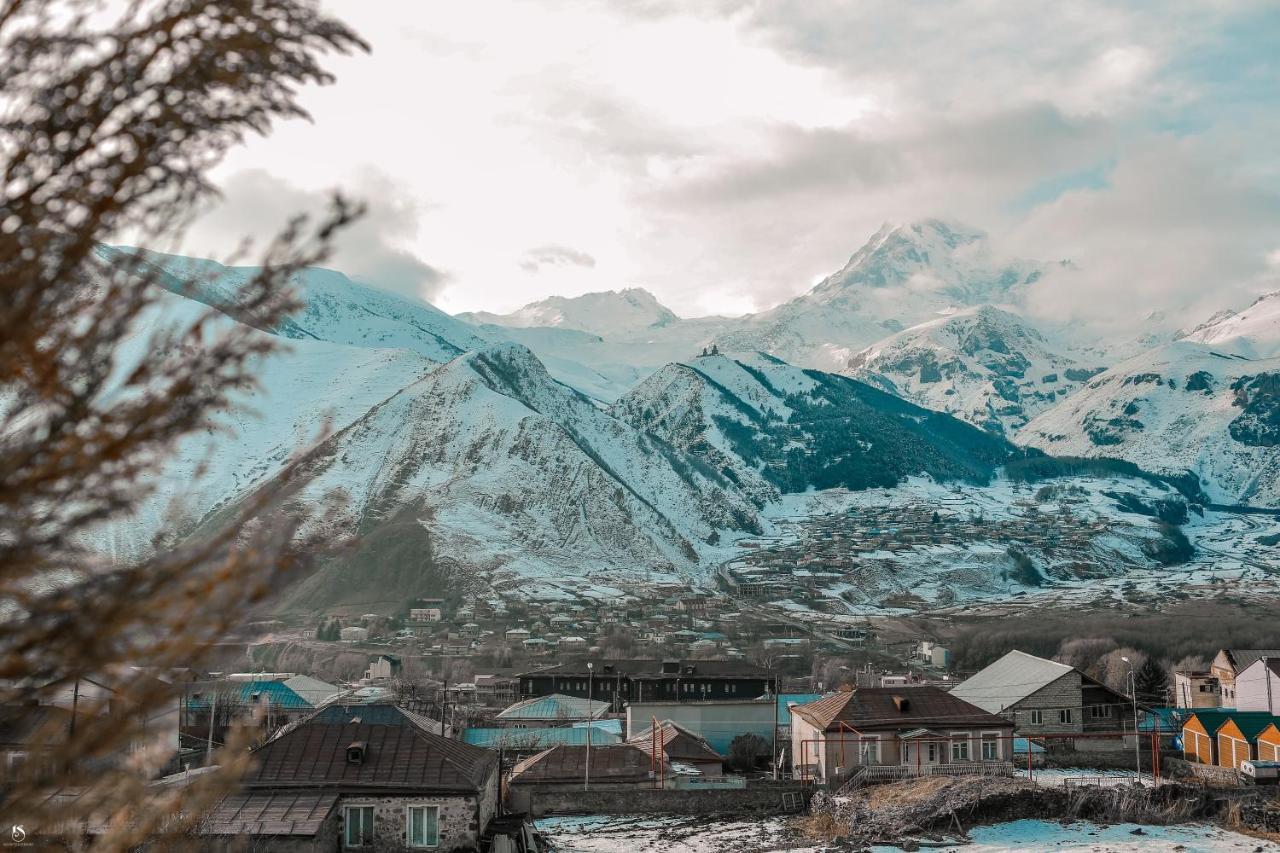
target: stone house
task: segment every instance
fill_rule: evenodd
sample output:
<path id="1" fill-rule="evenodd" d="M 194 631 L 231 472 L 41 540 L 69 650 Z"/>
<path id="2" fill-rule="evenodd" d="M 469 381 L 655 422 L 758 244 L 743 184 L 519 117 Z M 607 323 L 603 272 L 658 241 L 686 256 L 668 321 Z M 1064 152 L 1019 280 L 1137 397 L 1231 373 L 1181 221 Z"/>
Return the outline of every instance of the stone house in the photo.
<path id="1" fill-rule="evenodd" d="M 814 702 L 791 707 L 791 758 L 794 778 L 827 782 L 845 777 L 860 767 L 884 765 L 899 767 L 907 774 L 927 774 L 944 765 L 1007 762 L 1012 758 L 1013 723 L 931 685 L 887 688 L 858 688 L 852 691 L 837 693 Z"/>
<path id="2" fill-rule="evenodd" d="M 318 717 L 288 728 L 254 751 L 255 766 L 241 782 L 241 791 L 221 801 L 199 832 L 204 849 L 224 849 L 230 836 L 247 843 L 268 843 L 271 850 L 335 851 L 339 849 L 398 851 L 415 849 L 468 850 L 476 846 L 499 806 L 498 754 L 441 737 L 407 719 L 394 719 L 395 706 L 354 708 L 346 722 L 320 722 Z M 262 827 L 244 817 L 259 816 Z"/>
<path id="3" fill-rule="evenodd" d="M 1132 737 L 1105 736 L 1124 731 L 1133 732 L 1132 700 L 1068 665 L 1014 650 L 953 688 L 952 694 L 990 713 L 1004 717 L 1015 724 L 1017 734 L 1030 737 L 1049 736 L 1045 744 L 1049 749 L 1087 751 L 1132 748 Z"/>
<path id="4" fill-rule="evenodd" d="M 507 782 L 507 802 L 510 810 L 537 815 L 544 813 L 554 803 L 566 808 L 573 808 L 585 790 L 622 791 L 653 787 L 653 763 L 650 756 L 634 745 L 624 743 L 597 747 L 565 745 L 554 746 L 518 762 L 512 770 Z"/>

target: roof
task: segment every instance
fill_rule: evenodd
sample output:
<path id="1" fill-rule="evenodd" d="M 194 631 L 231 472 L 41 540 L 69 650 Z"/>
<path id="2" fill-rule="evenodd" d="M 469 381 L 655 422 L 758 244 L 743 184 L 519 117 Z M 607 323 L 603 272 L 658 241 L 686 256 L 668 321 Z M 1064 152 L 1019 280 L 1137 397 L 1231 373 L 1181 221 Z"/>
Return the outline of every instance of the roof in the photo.
<path id="1" fill-rule="evenodd" d="M 196 832 L 202 835 L 236 835 L 313 837 L 319 833 L 326 820 L 336 807 L 340 794 L 332 791 L 252 791 L 235 793 L 226 797 L 201 819 Z"/>
<path id="2" fill-rule="evenodd" d="M 463 742 L 484 748 L 499 749 L 542 750 L 555 745 L 584 745 L 588 743 L 588 734 L 593 747 L 622 743 L 622 736 L 594 727 L 523 728 L 468 728 L 463 731 Z"/>
<path id="3" fill-rule="evenodd" d="M 843 725 L 856 730 L 892 730 L 939 726 L 989 727 L 999 729 L 1013 727 L 1011 722 L 988 712 L 938 688 L 930 686 L 902 686 L 882 688 L 859 688 L 853 691 L 838 693 L 805 705 L 794 706 L 792 713 L 825 731 L 836 730 Z"/>
<path id="4" fill-rule="evenodd" d="M 541 721 L 594 719 L 604 716 L 610 708 L 610 702 L 588 699 L 559 694 L 525 700 L 515 703 L 498 714 L 496 719 L 505 720 L 537 720 Z"/>
<path id="5" fill-rule="evenodd" d="M 778 694 L 776 698 L 778 707 L 777 720 L 779 726 L 790 726 L 791 718 L 789 707 L 790 704 L 802 705 L 811 703 L 821 699 L 823 694 Z"/>
<path id="6" fill-rule="evenodd" d="M 22 705 L 11 704 L 0 706 L 0 744 L 13 745 L 24 745 L 30 743 L 37 734 L 47 738 L 48 734 L 46 727 L 69 727 L 72 715 L 70 711 L 59 706 L 26 704 Z"/>
<path id="7" fill-rule="evenodd" d="M 562 745 L 547 749 L 516 764 L 509 779 L 511 784 L 575 782 L 585 779 L 587 747 Z M 602 782 L 649 782 L 653 762 L 649 755 L 633 744 L 623 744 L 590 748 L 590 778 Z"/>
<path id="8" fill-rule="evenodd" d="M 441 723 L 426 716 L 390 703 L 348 705 L 336 703 L 323 708 L 311 718 L 313 722 L 335 724 L 358 722 L 370 725 L 411 725 L 434 734 L 442 733 Z"/>
<path id="9" fill-rule="evenodd" d="M 1013 650 L 952 689 L 951 694 L 991 713 L 997 713 L 1013 705 L 1073 671 L 1072 666 Z"/>
<path id="10" fill-rule="evenodd" d="M 1234 666 L 1236 674 L 1258 660 L 1265 658 L 1280 658 L 1280 649 L 1224 649 L 1223 651 Z"/>
<path id="11" fill-rule="evenodd" d="M 584 658 L 537 670 L 521 673 L 521 677 L 535 677 L 547 675 L 565 675 L 586 677 L 591 672 L 598 678 L 621 675 L 630 678 L 643 678 L 668 677 L 678 674 L 683 674 L 686 668 L 693 667 L 693 674 L 699 677 L 733 677 L 773 679 L 770 671 L 745 661 L 731 660 L 702 660 L 686 659 L 664 661 L 668 665 L 674 663 L 680 669 L 678 673 L 663 673 L 664 659 L 609 660 Z M 595 669 L 590 672 L 585 665 L 590 661 Z"/>
<path id="12" fill-rule="evenodd" d="M 242 682 L 225 682 L 190 692 L 187 698 L 187 707 L 192 710 L 208 708 L 213 704 L 213 695 L 216 694 L 218 704 L 229 703 L 239 705 L 250 705 L 266 702 L 272 707 L 287 710 L 306 710 L 314 707 L 314 703 L 303 697 L 283 681 L 254 680 Z"/>
<path id="13" fill-rule="evenodd" d="M 572 723 L 572 727 L 583 727 L 590 726 L 599 731 L 616 734 L 621 738 L 623 730 L 622 720 L 617 718 L 610 718 L 606 719 L 599 719 L 591 721 L 581 721 Z"/>
<path id="14" fill-rule="evenodd" d="M 1271 657 L 1269 654 L 1265 659 L 1261 658 L 1242 668 L 1237 673 L 1237 675 L 1243 674 L 1244 670 L 1256 665 L 1261 665 L 1268 669 L 1274 674 L 1280 675 L 1280 657 Z"/>
<path id="15" fill-rule="evenodd" d="M 1198 710 L 1188 717 L 1184 725 L 1197 718 L 1208 734 L 1215 735 L 1228 722 L 1233 722 L 1248 740 L 1252 740 L 1269 725 L 1280 722 L 1280 718 L 1266 712 L 1244 712 L 1231 709 Z"/>
<path id="16" fill-rule="evenodd" d="M 287 687 L 313 706 L 318 706 L 323 702 L 343 692 L 343 688 L 306 675 L 295 675 L 281 682 Z"/>
<path id="17" fill-rule="evenodd" d="M 493 752 L 453 741 L 411 725 L 373 725 L 365 723 L 324 723 L 310 720 L 253 750 L 256 766 L 242 781 L 247 788 L 315 787 L 412 789 L 419 792 L 449 791 L 472 792 L 479 791 L 496 768 L 497 756 Z M 357 742 L 366 745 L 362 763 L 348 762 L 348 748 Z"/>
<path id="18" fill-rule="evenodd" d="M 723 757 L 711 747 L 703 737 L 669 720 L 664 720 L 658 727 L 662 750 L 669 760 L 700 761 L 722 761 Z M 652 755 L 655 740 L 652 723 L 650 727 L 640 730 L 626 742 L 637 746 L 648 755 Z"/>

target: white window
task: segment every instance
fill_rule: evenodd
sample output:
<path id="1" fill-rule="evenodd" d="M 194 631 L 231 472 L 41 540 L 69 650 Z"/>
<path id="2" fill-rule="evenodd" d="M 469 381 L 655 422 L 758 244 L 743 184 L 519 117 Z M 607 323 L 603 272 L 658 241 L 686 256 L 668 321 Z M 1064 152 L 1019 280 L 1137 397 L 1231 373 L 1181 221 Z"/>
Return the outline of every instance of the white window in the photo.
<path id="1" fill-rule="evenodd" d="M 934 764 L 937 760 L 937 744 L 932 742 L 928 744 L 928 761 Z"/>
<path id="2" fill-rule="evenodd" d="M 1070 724 L 1072 721 L 1072 709 L 1059 709 L 1058 713 L 1059 723 L 1062 724 Z"/>
<path id="3" fill-rule="evenodd" d="M 966 734 L 960 733 L 953 733 L 953 739 L 959 734 L 959 738 L 951 740 L 951 760 L 954 762 L 961 762 L 968 761 L 970 757 L 970 751 L 969 740 Z"/>
<path id="4" fill-rule="evenodd" d="M 981 745 L 981 756 L 984 761 L 999 760 L 999 742 L 994 735 L 984 733 Z"/>
<path id="5" fill-rule="evenodd" d="M 1039 709 L 1034 709 L 1030 711 L 1030 723 L 1033 725 L 1043 725 L 1043 711 Z"/>
<path id="6" fill-rule="evenodd" d="M 345 806 L 344 811 L 344 846 L 350 848 L 357 848 L 374 844 L 374 806 Z"/>
<path id="7" fill-rule="evenodd" d="M 412 848 L 433 848 L 439 845 L 439 806 L 431 805 L 412 805 L 407 808 L 407 836 L 408 846 Z"/>
<path id="8" fill-rule="evenodd" d="M 871 737 L 862 739 L 859 748 L 861 763 L 865 765 L 870 765 L 879 764 L 879 737 Z"/>

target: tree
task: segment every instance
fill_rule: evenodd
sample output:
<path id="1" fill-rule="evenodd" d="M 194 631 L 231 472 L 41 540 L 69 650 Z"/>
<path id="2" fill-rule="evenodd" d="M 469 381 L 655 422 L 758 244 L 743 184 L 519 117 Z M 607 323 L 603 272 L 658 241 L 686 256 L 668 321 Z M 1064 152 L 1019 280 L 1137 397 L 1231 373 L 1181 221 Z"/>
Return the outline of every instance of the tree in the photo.
<path id="1" fill-rule="evenodd" d="M 146 717 L 179 701 L 172 686 L 151 675 L 194 665 L 293 562 L 289 547 L 298 519 L 283 508 L 296 485 L 286 477 L 202 526 L 166 537 L 152 554 L 116 561 L 90 548 L 103 525 L 127 519 L 150 492 L 157 468 L 183 438 L 211 429 L 253 382 L 256 364 L 275 348 L 270 331 L 297 305 L 286 283 L 296 272 L 325 260 L 332 235 L 360 211 L 338 196 L 320 220 L 294 219 L 262 248 L 260 268 L 226 303 L 192 323 L 152 333 L 130 351 L 121 346 L 169 289 L 199 285 L 165 275 L 138 252 L 104 252 L 102 244 L 127 236 L 135 245 L 174 246 L 192 217 L 216 195 L 208 171 L 249 132 L 265 133 L 277 119 L 306 117 L 296 97 L 301 86 L 331 81 L 320 62 L 324 54 L 365 49 L 357 35 L 306 0 L 137 0 L 110 16 L 88 0 L 0 0 L 0 323 L 0 608 L 6 621 L 0 640 L 0 703 L 10 706 L 62 696 L 90 675 L 111 681 L 112 702 L 80 700 L 71 723 L 51 724 L 37 734 L 50 759 L 26 762 L 0 795 L 0 812 L 21 816 L 29 833 L 110 819 L 94 849 L 123 850 L 155 837 L 166 850 L 236 781 L 248 758 L 230 745 L 217 760 L 222 768 L 184 789 L 155 790 L 146 785 L 160 763 Z M 78 798 L 50 798 L 56 789 L 82 791 Z M 224 313 L 244 321 L 225 331 Z"/>
<path id="2" fill-rule="evenodd" d="M 1144 653 L 1132 647 L 1121 647 L 1104 654 L 1099 662 L 1100 673 L 1098 677 L 1106 686 L 1127 696 L 1131 694 L 1128 681 L 1130 670 L 1136 674 L 1146 661 L 1148 656 Z M 1129 658 L 1127 663 L 1123 658 Z"/>
<path id="3" fill-rule="evenodd" d="M 753 733 L 745 733 L 735 737 L 730 744 L 727 760 L 730 767 L 741 772 L 746 772 L 755 768 L 758 757 L 766 753 L 769 745 L 764 739 Z"/>
<path id="4" fill-rule="evenodd" d="M 1149 656 L 1137 670 L 1135 674 L 1135 690 L 1139 701 L 1154 705 L 1162 705 L 1167 704 L 1170 684 L 1168 673 L 1164 666 L 1159 663 L 1154 656 Z"/>

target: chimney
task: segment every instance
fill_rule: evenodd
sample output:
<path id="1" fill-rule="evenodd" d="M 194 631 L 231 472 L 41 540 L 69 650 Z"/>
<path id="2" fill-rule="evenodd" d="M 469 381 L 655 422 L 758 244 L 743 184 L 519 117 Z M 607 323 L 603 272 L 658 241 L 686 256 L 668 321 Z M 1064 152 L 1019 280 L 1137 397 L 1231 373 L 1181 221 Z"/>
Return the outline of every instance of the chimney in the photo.
<path id="1" fill-rule="evenodd" d="M 892 697 L 896 709 L 901 713 L 908 713 L 910 706 L 910 702 L 908 698 L 900 695 L 896 695 Z"/>
<path id="2" fill-rule="evenodd" d="M 356 741 L 347 746 L 347 764 L 362 765 L 364 761 L 367 751 L 367 741 Z"/>

